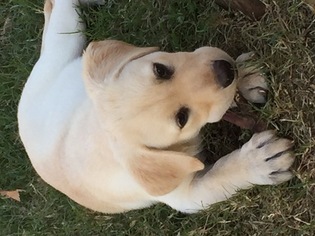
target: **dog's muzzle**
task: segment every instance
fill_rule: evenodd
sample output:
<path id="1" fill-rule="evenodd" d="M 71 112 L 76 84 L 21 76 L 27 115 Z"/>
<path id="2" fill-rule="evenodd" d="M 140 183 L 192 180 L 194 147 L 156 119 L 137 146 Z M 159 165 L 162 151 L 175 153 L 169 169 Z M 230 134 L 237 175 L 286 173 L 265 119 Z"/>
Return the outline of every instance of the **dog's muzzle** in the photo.
<path id="1" fill-rule="evenodd" d="M 232 84 L 232 83 L 236 77 L 237 73 L 237 71 L 233 65 L 229 62 L 225 60 L 215 60 L 213 63 L 213 67 L 216 78 L 216 81 L 224 88 L 225 88 Z"/>

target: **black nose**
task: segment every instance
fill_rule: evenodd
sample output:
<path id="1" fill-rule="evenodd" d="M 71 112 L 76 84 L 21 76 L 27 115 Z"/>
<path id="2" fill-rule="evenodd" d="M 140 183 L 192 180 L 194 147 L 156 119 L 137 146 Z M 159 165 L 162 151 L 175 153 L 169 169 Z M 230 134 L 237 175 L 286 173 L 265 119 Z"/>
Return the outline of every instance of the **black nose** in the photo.
<path id="1" fill-rule="evenodd" d="M 236 70 L 228 61 L 224 60 L 215 60 L 213 63 L 213 67 L 216 79 L 219 84 L 224 88 L 228 87 L 233 81 L 235 79 L 236 75 Z"/>

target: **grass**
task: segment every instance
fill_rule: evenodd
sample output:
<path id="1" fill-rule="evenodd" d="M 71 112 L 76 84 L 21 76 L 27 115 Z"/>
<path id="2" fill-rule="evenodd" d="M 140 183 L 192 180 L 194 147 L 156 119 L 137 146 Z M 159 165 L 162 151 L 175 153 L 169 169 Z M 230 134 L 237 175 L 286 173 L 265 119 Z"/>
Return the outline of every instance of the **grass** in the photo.
<path id="1" fill-rule="evenodd" d="M 265 1 L 269 3 L 267 15 L 260 21 L 255 22 L 238 13 L 220 10 L 212 1 L 201 0 L 163 1 L 126 0 L 118 1 L 109 0 L 104 6 L 84 10 L 82 16 L 88 26 L 86 33 L 90 40 L 109 38 L 120 39 L 140 46 L 157 45 L 167 51 L 191 50 L 204 45 L 217 46 L 225 50 L 235 57 L 243 52 L 256 51 L 258 64 L 263 66 L 268 75 L 270 86 L 270 99 L 264 108 L 252 108 L 260 118 L 268 122 L 269 128 L 277 129 L 281 135 L 292 138 L 295 142 L 296 160 L 295 169 L 296 177 L 289 182 L 278 186 L 261 186 L 245 191 L 225 202 L 213 205 L 210 209 L 195 215 L 185 215 L 177 212 L 164 205 L 157 205 L 150 208 L 117 215 L 107 215 L 93 212 L 78 205 L 43 182 L 34 171 L 19 140 L 17 128 L 16 109 L 23 85 L 39 55 L 43 18 L 41 11 L 43 3 L 38 0 L 8 0 L 0 3 L 0 135 L 0 189 L 9 190 L 22 189 L 21 202 L 0 198 L 0 235 L 315 235 L 315 229 L 315 64 L 315 17 L 306 5 L 298 0 Z M 214 156 L 220 156 L 238 147 L 252 136 L 250 131 L 240 129 L 232 125 L 221 122 L 204 128 L 205 145 L 212 150 Z"/>

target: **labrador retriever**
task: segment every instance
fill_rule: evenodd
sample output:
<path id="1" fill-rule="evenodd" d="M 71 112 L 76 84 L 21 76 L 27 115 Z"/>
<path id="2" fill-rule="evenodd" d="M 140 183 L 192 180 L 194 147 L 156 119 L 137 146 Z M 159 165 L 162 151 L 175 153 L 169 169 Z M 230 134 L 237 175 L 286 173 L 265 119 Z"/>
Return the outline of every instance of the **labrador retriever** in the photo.
<path id="1" fill-rule="evenodd" d="M 261 89 L 266 87 L 266 82 L 256 72 L 244 77 L 242 69 L 237 73 L 234 60 L 222 50 L 212 47 L 202 47 L 192 52 L 169 53 L 160 51 L 155 47 L 137 47 L 120 41 L 110 40 L 91 42 L 85 50 L 84 24 L 79 18 L 76 7 L 78 0 L 46 0 L 44 8 L 45 23 L 40 57 L 33 69 L 24 88 L 18 110 L 18 119 L 20 136 L 33 166 L 42 179 L 78 203 L 93 210 L 108 213 L 117 213 L 149 206 L 158 202 L 162 202 L 181 212 L 192 213 L 206 208 L 212 204 L 229 198 L 240 189 L 248 188 L 256 184 L 263 185 L 279 184 L 290 179 L 292 175 L 289 169 L 294 159 L 293 154 L 289 151 L 293 144 L 290 140 L 278 138 L 272 130 L 256 134 L 241 148 L 223 157 L 212 166 L 207 166 L 196 156 L 200 151 L 199 131 L 205 124 L 219 121 L 232 104 L 237 88 L 252 102 L 258 102 L 265 99 Z"/>

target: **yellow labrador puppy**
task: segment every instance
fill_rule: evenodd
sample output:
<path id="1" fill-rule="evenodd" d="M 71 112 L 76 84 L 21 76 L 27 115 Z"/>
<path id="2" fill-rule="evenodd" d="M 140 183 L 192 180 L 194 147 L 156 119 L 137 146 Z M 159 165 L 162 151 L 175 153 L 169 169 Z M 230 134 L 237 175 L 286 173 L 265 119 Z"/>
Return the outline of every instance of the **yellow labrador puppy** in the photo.
<path id="1" fill-rule="evenodd" d="M 160 201 L 182 212 L 192 213 L 205 208 L 214 203 L 229 198 L 239 189 L 249 188 L 255 184 L 277 184 L 290 179 L 292 175 L 288 170 L 293 161 L 293 154 L 288 151 L 292 145 L 289 140 L 277 138 L 272 130 L 254 135 L 251 140 L 241 148 L 223 157 L 211 167 L 207 167 L 195 156 L 199 151 L 199 130 L 208 122 L 216 122 L 220 120 L 232 103 L 238 83 L 242 92 L 249 100 L 258 102 L 265 99 L 259 88 L 265 88 L 267 83 L 256 74 L 250 79 L 237 78 L 234 60 L 219 48 L 203 47 L 191 52 L 168 53 L 159 51 L 157 47 L 141 48 L 122 42 L 110 40 L 90 43 L 84 52 L 85 37 L 80 32 L 85 29 L 77 14 L 75 6 L 79 4 L 78 0 L 47 0 L 45 4 L 45 25 L 40 58 L 34 67 L 24 88 L 19 107 L 18 115 L 20 135 L 34 168 L 45 181 L 80 204 L 96 211 L 111 213 L 117 213 L 139 208 L 147 207 Z"/>

